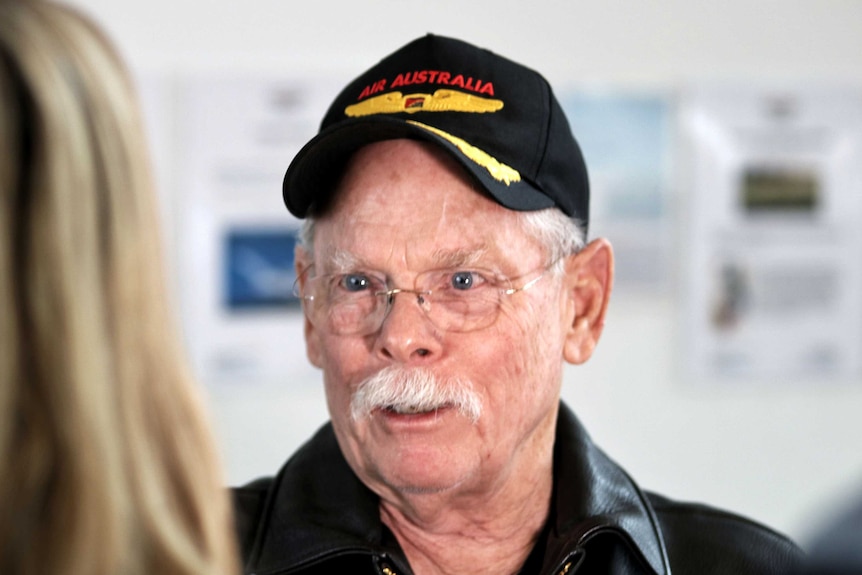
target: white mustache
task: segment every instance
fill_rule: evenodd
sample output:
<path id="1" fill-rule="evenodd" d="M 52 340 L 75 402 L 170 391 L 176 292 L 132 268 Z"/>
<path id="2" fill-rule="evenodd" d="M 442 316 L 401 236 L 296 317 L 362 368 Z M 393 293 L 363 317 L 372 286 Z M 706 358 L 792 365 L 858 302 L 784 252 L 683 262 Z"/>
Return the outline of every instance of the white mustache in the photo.
<path id="1" fill-rule="evenodd" d="M 351 399 L 351 415 L 354 420 L 359 420 L 370 415 L 376 409 L 388 409 L 401 413 L 423 413 L 437 410 L 443 407 L 453 407 L 475 424 L 481 415 L 482 409 L 481 399 L 467 379 L 456 377 L 441 379 L 427 369 L 419 368 L 406 369 L 402 367 L 390 366 L 378 372 L 359 384 Z"/>

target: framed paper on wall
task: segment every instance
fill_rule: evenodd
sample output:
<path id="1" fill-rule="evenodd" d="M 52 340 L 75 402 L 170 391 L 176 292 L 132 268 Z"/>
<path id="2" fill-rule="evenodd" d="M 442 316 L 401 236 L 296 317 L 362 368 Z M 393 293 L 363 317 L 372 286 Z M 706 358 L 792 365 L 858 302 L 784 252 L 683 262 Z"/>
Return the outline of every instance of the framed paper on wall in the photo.
<path id="1" fill-rule="evenodd" d="M 724 87 L 692 91 L 683 98 L 680 112 L 681 152 L 685 166 L 683 236 L 685 297 L 683 354 L 688 372 L 700 379 L 769 381 L 847 379 L 860 375 L 862 340 L 862 201 L 862 96 L 853 90 Z"/>

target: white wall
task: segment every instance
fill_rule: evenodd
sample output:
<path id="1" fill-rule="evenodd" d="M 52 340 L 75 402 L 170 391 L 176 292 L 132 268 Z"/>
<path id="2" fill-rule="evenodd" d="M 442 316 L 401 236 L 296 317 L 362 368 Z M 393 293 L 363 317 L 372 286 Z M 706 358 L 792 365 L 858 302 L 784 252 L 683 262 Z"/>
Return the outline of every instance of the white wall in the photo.
<path id="1" fill-rule="evenodd" d="M 676 89 L 701 80 L 813 82 L 826 80 L 862 85 L 862 3 L 849 0 L 733 0 L 726 2 L 671 0 L 648 2 L 553 0 L 453 1 L 407 3 L 390 0 L 293 2 L 288 0 L 201 1 L 181 0 L 76 0 L 109 30 L 135 71 L 182 75 L 206 71 L 324 72 L 348 78 L 411 38 L 430 32 L 458 36 L 541 70 L 553 84 L 601 85 L 620 88 Z M 568 371 L 565 395 L 597 440 L 645 486 L 674 497 L 707 501 L 754 516 L 804 541 L 824 517 L 823 505 L 831 505 L 862 485 L 862 416 L 862 382 L 809 381 L 767 386 L 741 381 L 728 388 L 692 385 L 678 374 L 677 292 L 660 295 L 618 293 L 613 301 L 604 339 L 589 365 Z M 251 385 L 242 389 L 210 386 L 217 427 L 224 446 L 230 480 L 237 483 L 275 470 L 295 446 L 326 418 L 323 397 L 314 371 L 297 367 L 298 380 L 289 386 Z M 166 176 L 168 194 L 176 194 L 174 165 Z"/>

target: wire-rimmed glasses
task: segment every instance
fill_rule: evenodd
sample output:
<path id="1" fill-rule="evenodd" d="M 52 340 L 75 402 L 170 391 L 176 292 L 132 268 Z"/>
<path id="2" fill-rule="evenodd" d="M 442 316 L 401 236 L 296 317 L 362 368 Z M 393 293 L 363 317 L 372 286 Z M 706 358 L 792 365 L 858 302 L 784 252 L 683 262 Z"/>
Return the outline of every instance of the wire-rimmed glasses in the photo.
<path id="1" fill-rule="evenodd" d="M 467 332 L 482 329 L 493 324 L 497 319 L 503 298 L 528 289 L 537 283 L 550 268 L 552 264 L 532 273 L 538 275 L 515 288 L 518 282 L 531 273 L 511 280 L 488 270 L 476 269 L 441 269 L 427 271 L 417 275 L 412 289 L 390 287 L 385 275 L 378 272 L 356 271 L 299 278 L 294 285 L 294 295 L 302 299 L 305 313 L 313 325 L 328 332 L 339 335 L 368 335 L 380 329 L 398 294 L 411 294 L 432 324 L 440 331 Z"/>

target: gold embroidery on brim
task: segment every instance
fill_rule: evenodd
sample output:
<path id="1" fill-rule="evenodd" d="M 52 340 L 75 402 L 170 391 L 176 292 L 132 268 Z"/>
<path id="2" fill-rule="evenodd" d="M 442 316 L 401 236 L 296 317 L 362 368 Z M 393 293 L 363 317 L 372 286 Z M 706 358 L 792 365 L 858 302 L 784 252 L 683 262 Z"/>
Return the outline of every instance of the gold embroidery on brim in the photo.
<path id="1" fill-rule="evenodd" d="M 479 113 L 494 112 L 503 108 L 503 102 L 499 100 L 480 97 L 454 90 L 440 89 L 431 94 L 418 93 L 405 95 L 401 92 L 393 92 L 373 97 L 360 103 L 348 106 L 345 110 L 345 114 L 350 117 L 358 117 L 376 114 L 380 114 L 428 112 L 445 112 L 450 111 Z"/>
<path id="2" fill-rule="evenodd" d="M 512 167 L 500 162 L 496 159 L 480 149 L 459 138 L 437 128 L 415 121 L 408 121 L 408 123 L 415 125 L 440 136 L 452 143 L 466 156 L 486 169 L 494 179 L 503 183 L 508 186 L 513 182 L 520 182 L 521 178 L 520 173 Z"/>

